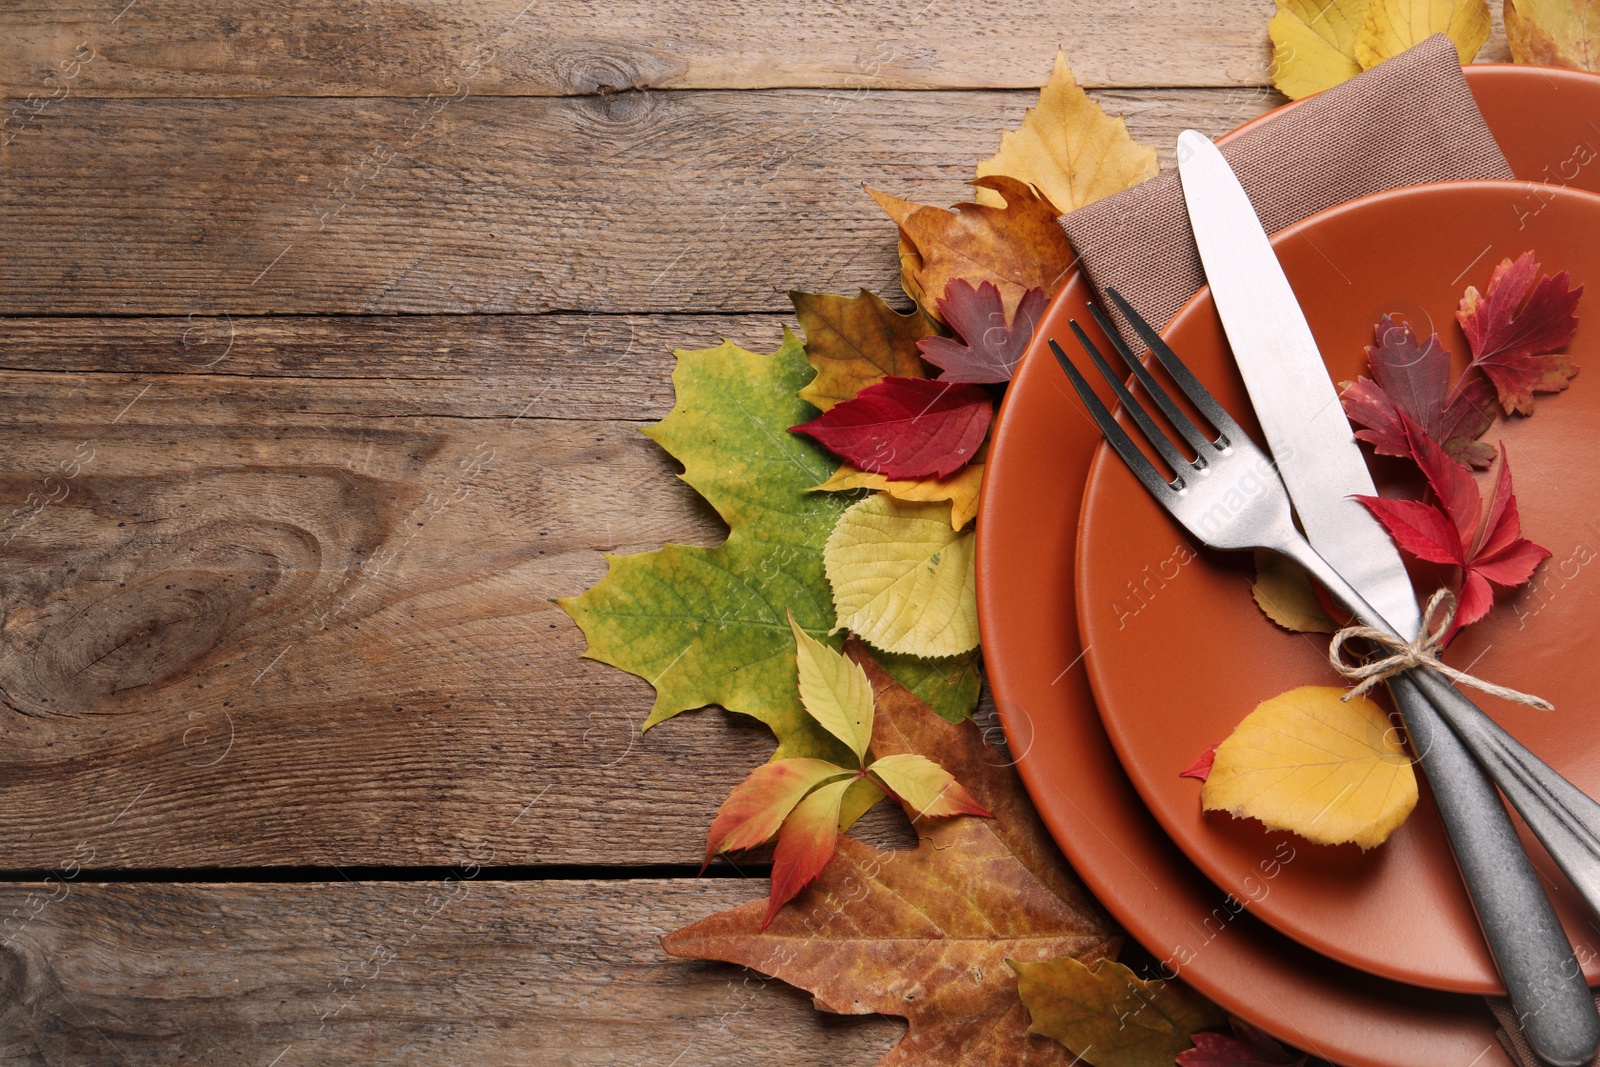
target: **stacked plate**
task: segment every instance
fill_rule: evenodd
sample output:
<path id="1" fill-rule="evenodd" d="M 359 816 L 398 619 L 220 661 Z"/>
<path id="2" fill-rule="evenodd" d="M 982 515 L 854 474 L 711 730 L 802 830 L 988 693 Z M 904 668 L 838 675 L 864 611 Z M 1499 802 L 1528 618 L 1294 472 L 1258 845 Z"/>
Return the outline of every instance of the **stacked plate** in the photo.
<path id="1" fill-rule="evenodd" d="M 1260 701 L 1301 684 L 1342 684 L 1327 665 L 1325 643 L 1278 629 L 1252 603 L 1250 559 L 1199 551 L 1100 444 L 1099 436 L 1043 344 L 1048 336 L 1069 337 L 1068 319 L 1087 320 L 1088 282 L 1075 274 L 1053 301 L 1003 405 L 986 475 L 978 542 L 978 596 L 987 667 L 1008 740 L 1037 808 L 1082 878 L 1133 936 L 1174 973 L 1240 1017 L 1320 1057 L 1353 1067 L 1485 1067 L 1509 1064 L 1485 998 L 1502 992 L 1427 794 L 1406 824 L 1377 850 L 1320 846 L 1200 807 L 1199 782 L 1179 775 Z M 1377 194 L 1316 215 L 1273 239 L 1336 382 L 1363 374 L 1373 323 L 1396 313 L 1463 350 L 1449 318 L 1469 283 L 1482 289 L 1497 262 L 1532 249 L 1550 273 L 1564 269 L 1595 292 L 1600 275 L 1600 76 L 1524 67 L 1470 66 L 1466 76 L 1519 181 L 1436 184 Z M 1489 434 L 1512 454 L 1524 533 L 1553 552 L 1531 586 L 1451 645 L 1446 662 L 1554 701 L 1550 714 L 1487 699 L 1479 702 L 1517 737 L 1587 792 L 1600 797 L 1600 626 L 1600 384 L 1581 374 L 1567 393 L 1539 400 L 1538 418 L 1500 420 Z M 1169 325 L 1164 335 L 1237 418 L 1250 410 L 1204 290 Z M 1600 983 L 1600 928 L 1536 844 L 1527 838 L 1591 984 Z M 1600 324 L 1583 324 L 1567 351 L 1581 367 L 1600 342 Z"/>

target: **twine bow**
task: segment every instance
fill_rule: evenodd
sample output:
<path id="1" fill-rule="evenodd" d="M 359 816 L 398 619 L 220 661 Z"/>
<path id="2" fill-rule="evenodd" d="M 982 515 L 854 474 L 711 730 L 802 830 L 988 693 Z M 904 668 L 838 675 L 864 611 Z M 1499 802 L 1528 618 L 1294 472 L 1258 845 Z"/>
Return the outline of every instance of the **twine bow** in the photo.
<path id="1" fill-rule="evenodd" d="M 1414 667 L 1425 666 L 1437 671 L 1455 682 L 1507 700 L 1541 710 L 1554 710 L 1554 706 L 1542 698 L 1480 679 L 1444 664 L 1437 658 L 1454 616 L 1457 599 L 1448 589 L 1440 589 L 1429 601 L 1424 611 L 1422 628 L 1417 637 L 1407 643 L 1380 629 L 1362 625 L 1347 626 L 1333 635 L 1328 652 L 1331 665 L 1344 677 L 1358 683 L 1343 699 L 1347 701 L 1366 692 L 1396 674 Z M 1345 642 L 1362 638 L 1388 650 L 1389 655 L 1359 663 L 1348 663 L 1343 656 Z"/>

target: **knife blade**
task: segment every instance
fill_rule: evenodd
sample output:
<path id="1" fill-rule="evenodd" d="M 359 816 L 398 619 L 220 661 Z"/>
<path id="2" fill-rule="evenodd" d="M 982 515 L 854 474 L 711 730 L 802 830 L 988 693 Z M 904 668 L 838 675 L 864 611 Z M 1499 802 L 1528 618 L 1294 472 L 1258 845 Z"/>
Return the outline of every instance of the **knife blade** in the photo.
<path id="1" fill-rule="evenodd" d="M 1309 325 L 1250 201 L 1228 163 L 1209 139 L 1190 129 L 1178 138 L 1179 170 L 1190 222 L 1214 302 L 1258 419 L 1308 541 L 1393 630 L 1409 641 L 1421 630 L 1420 614 L 1408 575 L 1391 539 L 1353 496 L 1377 494 Z M 1440 704 L 1475 747 L 1490 751 L 1470 717 L 1471 703 L 1437 677 L 1408 671 L 1389 682 L 1425 773 L 1491 952 L 1535 1052 L 1551 1064 L 1589 1064 L 1600 1044 L 1600 1020 L 1572 948 L 1491 782 L 1433 703 Z M 1575 830 L 1532 796 L 1517 775 L 1503 775 L 1510 796 L 1533 822 L 1544 822 L 1563 870 L 1592 882 L 1593 858 L 1581 824 Z"/>

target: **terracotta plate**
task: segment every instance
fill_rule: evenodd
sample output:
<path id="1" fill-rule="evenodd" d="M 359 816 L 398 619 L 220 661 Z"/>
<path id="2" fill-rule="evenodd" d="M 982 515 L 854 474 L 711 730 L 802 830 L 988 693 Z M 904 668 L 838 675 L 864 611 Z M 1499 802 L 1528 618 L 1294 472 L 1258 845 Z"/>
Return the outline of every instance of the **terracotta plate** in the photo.
<path id="1" fill-rule="evenodd" d="M 1084 479 L 1099 438 L 1066 394 L 1049 353 L 1036 345 L 1010 387 L 990 455 L 978 536 L 978 595 L 988 674 L 1003 725 L 1036 806 L 1083 879 L 1135 938 L 1226 1009 L 1325 1058 L 1362 1067 L 1458 1067 L 1479 1057 L 1477 1067 L 1508 1064 L 1493 1037 L 1494 1025 L 1477 997 L 1434 993 L 1372 977 L 1307 951 L 1247 913 L 1236 915 L 1223 894 L 1182 855 L 1145 808 L 1114 757 L 1088 688 L 1074 610 L 1076 526 Z M 1600 143 L 1587 118 L 1600 112 L 1600 78 L 1568 72 L 1479 65 L 1466 71 L 1480 105 L 1520 176 L 1539 179 L 1544 166 L 1559 167 L 1579 142 Z M 1053 303 L 1039 336 L 1064 330 L 1067 318 L 1082 315 L 1088 287 L 1074 276 Z M 1588 166 L 1572 184 L 1600 188 L 1600 167 Z"/>
<path id="2" fill-rule="evenodd" d="M 1080 519 L 1078 608 L 1093 684 L 1106 729 L 1137 789 L 1178 846 L 1220 886 L 1251 902 L 1254 914 L 1319 952 L 1378 975 L 1442 990 L 1491 993 L 1501 988 L 1435 812 L 1426 802 L 1383 846 L 1370 851 L 1303 844 L 1267 891 L 1260 867 L 1294 839 L 1266 832 L 1261 823 L 1200 810 L 1198 782 L 1178 775 L 1260 701 L 1301 684 L 1343 685 L 1326 661 L 1326 639 L 1289 633 L 1269 621 L 1250 598 L 1250 556 L 1191 552 L 1188 540 L 1113 454 L 1104 452 L 1090 471 Z M 1531 248 L 1551 271 L 1565 269 L 1593 292 L 1600 281 L 1600 195 L 1568 189 L 1544 189 L 1540 211 L 1522 211 L 1527 183 L 1488 182 L 1430 185 L 1373 196 L 1327 211 L 1276 236 L 1274 242 L 1336 382 L 1363 374 L 1374 321 L 1387 312 L 1406 314 L 1423 334 L 1435 329 L 1464 368 L 1467 344 L 1452 316 L 1466 284 L 1485 286 L 1494 264 Z M 1511 457 L 1524 533 L 1555 553 L 1531 585 L 1453 643 L 1445 661 L 1554 701 L 1553 715 L 1486 697 L 1479 702 L 1511 732 L 1586 791 L 1600 796 L 1600 629 L 1593 626 L 1600 588 L 1600 379 L 1581 376 L 1567 393 L 1538 400 L 1536 417 L 1497 421 L 1485 440 L 1502 440 Z M 1207 291 L 1202 291 L 1169 325 L 1164 336 L 1223 403 L 1254 431 L 1248 402 Z M 1600 945 L 1581 900 L 1527 835 L 1549 881 L 1560 888 L 1555 901 L 1592 980 L 1600 976 Z M 1567 351 L 1581 367 L 1594 355 L 1600 328 L 1584 323 Z M 1437 588 L 1441 575 L 1417 574 L 1418 589 Z M 1375 468 L 1398 476 L 1405 468 L 1386 460 Z"/>

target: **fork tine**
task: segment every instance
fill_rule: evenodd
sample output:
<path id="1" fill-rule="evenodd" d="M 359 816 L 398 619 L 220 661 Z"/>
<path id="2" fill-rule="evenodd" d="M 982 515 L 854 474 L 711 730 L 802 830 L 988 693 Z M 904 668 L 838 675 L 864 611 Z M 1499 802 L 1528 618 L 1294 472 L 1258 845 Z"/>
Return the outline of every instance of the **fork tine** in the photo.
<path id="1" fill-rule="evenodd" d="M 1127 319 L 1165 368 L 1169 375 L 1206 419 L 1220 432 L 1221 438 L 1217 444 L 1224 446 L 1245 440 L 1246 436 L 1238 425 L 1172 350 L 1161 338 L 1156 330 L 1116 291 L 1108 288 L 1107 295 Z"/>
<path id="2" fill-rule="evenodd" d="M 1175 447 L 1162 429 L 1153 421 L 1144 408 L 1123 383 L 1122 376 L 1113 370 L 1099 350 L 1075 320 L 1069 320 L 1069 324 L 1079 343 L 1112 389 L 1122 407 L 1129 413 L 1145 437 L 1160 454 L 1174 473 L 1176 486 L 1181 487 L 1186 481 L 1184 472 L 1192 469 L 1193 465 Z"/>
<path id="3" fill-rule="evenodd" d="M 1209 462 L 1209 455 L 1213 450 L 1213 441 L 1176 404 L 1169 393 L 1155 378 L 1122 339 L 1114 326 L 1099 308 L 1091 303 L 1088 309 L 1117 352 L 1122 361 L 1134 374 L 1147 394 L 1155 401 L 1169 422 L 1183 437 L 1196 453 L 1196 467 L 1203 467 Z"/>
<path id="4" fill-rule="evenodd" d="M 1052 336 L 1049 340 L 1050 347 L 1081 400 L 1100 429 L 1104 438 L 1118 454 L 1144 486 L 1160 501 L 1166 503 L 1174 497 L 1174 489 L 1160 474 L 1113 417 L 1111 413 Z"/>

